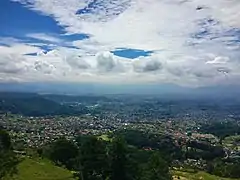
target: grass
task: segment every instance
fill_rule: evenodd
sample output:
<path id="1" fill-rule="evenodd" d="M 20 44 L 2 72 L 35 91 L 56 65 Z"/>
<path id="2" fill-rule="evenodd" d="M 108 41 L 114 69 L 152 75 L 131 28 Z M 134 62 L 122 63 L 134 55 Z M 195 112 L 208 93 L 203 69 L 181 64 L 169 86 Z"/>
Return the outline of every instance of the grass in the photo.
<path id="1" fill-rule="evenodd" d="M 178 177 L 180 177 L 180 180 L 240 180 L 240 179 L 223 178 L 213 175 L 209 174 L 205 172 L 201 172 L 201 171 L 195 173 L 193 172 L 188 172 L 177 170 L 175 171 L 173 171 L 173 180 L 179 180 Z"/>
<path id="2" fill-rule="evenodd" d="M 73 176 L 71 172 L 63 168 L 59 167 L 56 166 L 49 161 L 44 159 L 32 159 L 26 158 L 18 165 L 17 170 L 18 168 L 18 173 L 12 177 L 7 177 L 3 180 L 74 180 Z"/>
<path id="3" fill-rule="evenodd" d="M 100 136 L 97 138 L 101 139 L 105 141 L 111 141 L 111 140 L 108 136 L 107 134 L 104 134 Z"/>

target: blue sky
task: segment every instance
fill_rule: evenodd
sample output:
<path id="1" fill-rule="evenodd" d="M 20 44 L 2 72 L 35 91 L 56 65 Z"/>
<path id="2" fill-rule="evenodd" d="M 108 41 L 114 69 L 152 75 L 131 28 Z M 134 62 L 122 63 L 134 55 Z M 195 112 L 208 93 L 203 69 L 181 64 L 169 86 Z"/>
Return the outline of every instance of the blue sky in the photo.
<path id="1" fill-rule="evenodd" d="M 85 1 L 75 0 L 0 0 L 0 82 L 38 82 L 47 81 L 54 82 L 107 83 L 113 84 L 130 83 L 155 83 L 159 84 L 169 83 L 187 86 L 206 86 L 214 84 L 237 84 L 240 79 L 240 11 L 240 1 L 219 0 L 213 3 L 206 0 L 173 1 L 169 0 L 89 0 Z"/>
<path id="2" fill-rule="evenodd" d="M 24 42 L 31 43 L 41 43 L 48 42 L 47 39 L 42 39 L 34 38 L 34 36 L 30 37 L 25 35 L 31 34 L 42 33 L 52 36 L 54 38 L 58 38 L 63 41 L 63 44 L 59 44 L 63 47 L 65 42 L 72 41 L 80 40 L 89 38 L 90 35 L 83 33 L 69 34 L 65 34 L 67 33 L 62 26 L 59 26 L 57 21 L 53 18 L 45 15 L 39 12 L 32 11 L 32 10 L 25 7 L 18 2 L 7 0 L 3 0 L 0 2 L 1 8 L 1 14 L 0 18 L 1 26 L 0 37 L 10 37 L 17 38 Z M 123 48 L 125 49 L 117 49 L 116 51 L 112 51 L 115 55 L 130 58 L 132 59 L 141 56 L 148 56 L 152 51 L 147 51 L 136 49 L 129 49 Z M 92 1 L 85 7 L 76 12 L 76 14 L 87 13 L 91 13 L 91 9 L 95 9 L 102 4 L 97 1 Z M 41 46 L 41 48 L 46 51 L 53 49 L 45 45 Z M 29 53 L 32 54 L 37 54 L 35 53 Z"/>
<path id="3" fill-rule="evenodd" d="M 58 26 L 56 21 L 52 18 L 33 11 L 25 7 L 19 3 L 17 2 L 13 2 L 9 0 L 1 0 L 0 4 L 1 10 L 0 23 L 1 21 L 1 29 L 0 34 L 1 36 L 22 37 L 29 33 L 41 33 L 43 32 L 51 34 L 59 34 L 64 33 L 64 29 L 62 27 Z"/>

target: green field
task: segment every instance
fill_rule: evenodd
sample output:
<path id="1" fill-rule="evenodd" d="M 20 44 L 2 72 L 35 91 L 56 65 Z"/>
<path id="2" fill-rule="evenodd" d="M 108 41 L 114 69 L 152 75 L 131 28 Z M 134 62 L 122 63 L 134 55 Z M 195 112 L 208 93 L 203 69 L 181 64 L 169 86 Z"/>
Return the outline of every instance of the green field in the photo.
<path id="1" fill-rule="evenodd" d="M 199 172 L 195 173 L 193 172 L 177 171 L 173 171 L 173 180 L 240 180 L 240 179 L 234 179 L 226 178 L 222 178 L 217 176 L 211 175 L 205 172 Z"/>
<path id="2" fill-rule="evenodd" d="M 12 177 L 6 178 L 3 180 L 74 180 L 73 176 L 71 172 L 63 168 L 55 166 L 51 162 L 47 160 L 37 159 L 33 159 L 25 158 L 18 166 L 18 173 Z"/>
<path id="3" fill-rule="evenodd" d="M 101 139 L 105 141 L 111 141 L 111 139 L 107 136 L 109 135 L 104 134 L 100 136 L 98 136 L 98 139 Z"/>

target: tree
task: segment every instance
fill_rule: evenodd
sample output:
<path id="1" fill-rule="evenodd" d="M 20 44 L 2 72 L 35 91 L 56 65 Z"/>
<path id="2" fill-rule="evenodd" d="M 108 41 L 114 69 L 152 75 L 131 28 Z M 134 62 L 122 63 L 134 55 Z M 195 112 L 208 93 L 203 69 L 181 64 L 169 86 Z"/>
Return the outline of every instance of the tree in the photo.
<path id="1" fill-rule="evenodd" d="M 238 163 L 233 163 L 228 165 L 227 167 L 227 171 L 229 173 L 225 176 L 227 177 L 236 178 L 240 178 L 240 162 L 236 162 Z"/>
<path id="2" fill-rule="evenodd" d="M 12 152 L 11 143 L 11 139 L 9 135 L 6 131 L 2 130 L 0 130 L 0 179 L 7 175 L 11 175 L 15 173 L 16 173 L 16 165 L 18 164 L 18 160 L 15 155 L 13 151 Z"/>
<path id="3" fill-rule="evenodd" d="M 53 161 L 58 164 L 59 163 L 66 166 L 66 168 L 71 169 L 74 167 L 74 160 L 78 155 L 78 148 L 74 143 L 70 141 L 65 139 L 66 138 L 61 138 L 54 142 L 53 143 L 50 147 L 49 158 Z"/>
<path id="4" fill-rule="evenodd" d="M 6 131 L 2 130 L 0 130 L 0 149 L 3 150 L 9 150 L 11 147 L 11 139 L 9 135 Z"/>
<path id="5" fill-rule="evenodd" d="M 143 176 L 142 176 L 144 180 L 171 180 L 172 178 L 171 174 L 170 173 L 168 164 L 163 159 L 160 155 L 159 153 L 154 153 L 150 158 L 148 163 L 147 164 L 144 173 L 143 171 Z"/>
<path id="6" fill-rule="evenodd" d="M 131 179 L 128 169 L 128 163 L 129 161 L 127 155 L 127 147 L 126 142 L 120 137 L 118 136 L 114 138 L 111 144 L 109 153 L 110 161 L 110 175 L 109 179 L 112 180 L 126 180 Z"/>
<path id="7" fill-rule="evenodd" d="M 213 167 L 213 169 L 211 173 L 218 176 L 223 177 L 239 178 L 240 176 L 240 172 L 239 174 L 240 168 L 240 163 L 239 161 L 235 162 L 225 162 L 221 159 L 216 159 L 211 163 Z"/>
<path id="8" fill-rule="evenodd" d="M 104 141 L 99 140 L 95 137 L 91 137 L 87 138 L 84 138 L 84 142 L 78 142 L 80 145 L 79 167 L 79 171 L 80 179 L 89 180 L 105 180 L 108 174 L 108 164 L 106 152 L 106 146 L 104 142 Z"/>

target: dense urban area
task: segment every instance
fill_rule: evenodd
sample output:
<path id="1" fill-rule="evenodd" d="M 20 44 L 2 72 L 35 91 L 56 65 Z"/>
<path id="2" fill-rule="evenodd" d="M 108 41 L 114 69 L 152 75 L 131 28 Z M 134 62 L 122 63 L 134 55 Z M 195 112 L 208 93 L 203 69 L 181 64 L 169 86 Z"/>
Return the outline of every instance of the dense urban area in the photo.
<path id="1" fill-rule="evenodd" d="M 12 142 L 12 148 L 17 157 L 34 156 L 29 151 L 29 149 L 34 152 L 40 157 L 49 159 L 57 165 L 63 166 L 74 172 L 75 178 L 84 179 L 104 179 L 114 177 L 114 170 L 111 169 L 110 173 L 106 175 L 102 172 L 106 169 L 88 170 L 89 162 L 80 155 L 80 162 L 86 162 L 78 166 L 76 162 L 71 162 L 67 159 L 57 157 L 56 152 L 63 153 L 60 157 L 69 152 L 67 148 L 58 152 L 57 144 L 65 145 L 69 143 L 80 147 L 80 153 L 83 145 L 83 137 L 88 137 L 93 147 L 98 146 L 103 146 L 111 151 L 105 154 L 110 154 L 113 147 L 118 147 L 120 142 L 125 143 L 127 148 L 136 150 L 136 154 L 140 153 L 141 158 L 137 157 L 131 158 L 138 162 L 139 166 L 135 164 L 135 171 L 152 172 L 148 168 L 152 169 L 159 168 L 159 172 L 144 173 L 148 175 L 136 175 L 136 173 L 130 177 L 126 176 L 125 179 L 169 179 L 187 179 L 184 175 L 184 173 L 196 174 L 200 172 L 212 175 L 212 179 L 235 178 L 240 178 L 240 112 L 238 100 L 190 98 L 171 98 L 152 96 L 122 95 L 88 96 L 47 95 L 16 93 L 1 93 L 0 96 L 1 113 L 0 118 L 0 127 L 9 134 Z M 158 166 L 158 162 L 152 162 L 151 159 L 157 159 L 155 152 L 158 152 L 159 159 L 162 159 L 168 169 L 164 171 L 163 164 Z M 117 166 L 122 169 L 116 173 L 125 174 L 128 168 L 121 168 L 122 160 Z M 101 163 L 109 164 L 98 158 L 94 160 L 98 169 Z M 197 179 L 208 179 L 203 175 L 196 178 Z M 97 150 L 92 153 L 94 158 L 98 152 Z M 78 159 L 78 155 L 69 159 Z M 105 142 L 104 145 L 94 141 Z M 121 154 L 119 149 L 114 149 Z M 118 140 L 122 138 L 124 142 Z M 189 179 L 194 179 L 192 175 Z M 86 170 L 87 175 L 83 174 Z M 88 148 L 88 152 L 92 152 Z"/>

